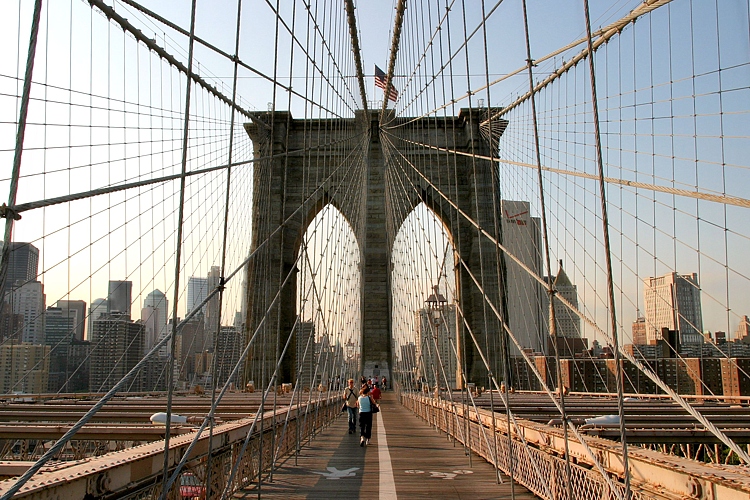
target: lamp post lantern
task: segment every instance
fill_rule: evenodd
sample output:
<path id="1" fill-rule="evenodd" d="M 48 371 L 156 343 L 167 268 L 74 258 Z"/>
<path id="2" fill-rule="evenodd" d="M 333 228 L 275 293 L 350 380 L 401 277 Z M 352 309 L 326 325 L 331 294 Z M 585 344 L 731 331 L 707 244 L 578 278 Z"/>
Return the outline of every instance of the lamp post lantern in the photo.
<path id="1" fill-rule="evenodd" d="M 432 346 L 427 345 L 428 353 L 434 349 L 434 354 L 430 356 L 433 372 L 434 382 L 436 393 L 438 393 L 440 385 L 437 365 L 439 358 L 438 352 L 440 344 L 439 330 L 442 322 L 442 317 L 448 302 L 446 298 L 440 293 L 438 285 L 433 285 L 433 291 L 425 302 L 427 306 L 426 314 L 430 327 L 430 333 L 429 337 L 432 342 Z"/>

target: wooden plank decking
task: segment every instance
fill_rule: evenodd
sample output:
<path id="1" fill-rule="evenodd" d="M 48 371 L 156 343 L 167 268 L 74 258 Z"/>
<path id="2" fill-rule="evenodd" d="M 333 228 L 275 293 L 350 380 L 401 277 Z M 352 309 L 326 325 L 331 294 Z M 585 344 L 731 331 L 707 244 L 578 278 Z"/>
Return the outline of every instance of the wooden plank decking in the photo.
<path id="1" fill-rule="evenodd" d="M 447 439 L 398 403 L 394 393 L 388 391 L 384 396 L 381 412 L 375 416 L 371 444 L 366 447 L 359 447 L 359 434 L 348 435 L 345 413 L 302 450 L 296 464 L 293 456 L 286 459 L 275 472 L 273 482 L 262 483 L 261 498 L 272 499 L 410 499 L 414 498 L 487 500 L 512 498 L 510 480 L 503 475 L 503 484 L 497 484 L 492 466 L 475 454 L 470 461 L 461 445 Z M 514 487 L 515 499 L 524 500 L 537 498 L 517 483 Z M 258 498 L 257 488 L 249 488 L 236 494 L 235 498 Z"/>

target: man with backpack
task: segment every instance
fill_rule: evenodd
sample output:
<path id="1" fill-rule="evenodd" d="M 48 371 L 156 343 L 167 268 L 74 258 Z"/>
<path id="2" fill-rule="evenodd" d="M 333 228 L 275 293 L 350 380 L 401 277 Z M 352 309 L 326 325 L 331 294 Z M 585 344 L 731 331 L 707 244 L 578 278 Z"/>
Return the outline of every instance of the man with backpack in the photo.
<path id="1" fill-rule="evenodd" d="M 348 379 L 348 386 L 345 388 L 342 396 L 345 401 L 346 407 L 348 414 L 349 434 L 353 434 L 356 429 L 356 423 L 357 407 L 358 395 L 354 387 L 354 379 Z"/>

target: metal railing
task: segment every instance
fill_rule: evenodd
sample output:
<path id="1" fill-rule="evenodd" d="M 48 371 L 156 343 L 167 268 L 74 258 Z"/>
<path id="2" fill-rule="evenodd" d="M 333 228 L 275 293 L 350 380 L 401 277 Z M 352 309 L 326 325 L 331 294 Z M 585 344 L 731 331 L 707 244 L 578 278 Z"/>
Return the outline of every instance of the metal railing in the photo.
<path id="1" fill-rule="evenodd" d="M 296 452 L 299 444 L 309 439 L 340 415 L 340 400 L 337 392 L 333 397 L 328 395 L 313 401 L 265 412 L 261 420 L 256 423 L 248 445 L 240 457 L 245 438 L 253 423 L 253 416 L 215 426 L 211 446 L 208 431 L 204 432 L 191 452 L 181 477 L 165 497 L 171 499 L 181 498 L 181 488 L 192 488 L 200 498 L 206 491 L 206 478 L 211 477 L 210 498 L 220 498 L 226 488 L 228 495 L 258 481 L 259 475 L 270 469 L 273 460 Z M 89 459 L 61 464 L 43 469 L 28 481 L 14 498 L 103 498 L 141 499 L 159 498 L 162 490 L 162 464 L 164 460 L 164 445 L 162 440 Z M 173 438 L 170 442 L 169 455 L 170 468 L 174 467 L 182 458 L 194 436 L 190 433 Z M 237 459 L 239 467 L 229 488 L 225 485 Z M 0 484 L 0 495 L 13 484 L 11 479 Z M 207 469 L 209 448 L 211 449 L 211 475 Z"/>
<path id="2" fill-rule="evenodd" d="M 453 402 L 416 393 L 401 393 L 401 403 L 418 416 L 451 436 L 491 463 L 495 460 L 494 446 L 497 446 L 497 467 L 539 497 L 551 500 L 613 499 L 624 496 L 622 449 L 617 442 L 595 437 L 587 438 L 586 443 L 593 451 L 609 475 L 609 479 L 620 491 L 612 492 L 608 483 L 596 469 L 581 445 L 572 438 L 570 442 L 572 499 L 568 493 L 562 429 L 517 418 L 518 428 L 513 432 L 511 449 L 507 438 L 508 426 L 503 414 L 498 413 L 493 417 L 488 410 L 468 408 Z M 629 464 L 632 499 L 724 499 L 747 498 L 750 493 L 750 478 L 745 467 L 706 464 L 634 446 L 629 449 Z M 483 437 L 483 433 L 492 432 L 493 421 L 498 438 L 496 443 Z M 440 418 L 445 412 L 455 414 L 456 418 Z M 522 433 L 527 445 L 523 444 L 517 433 Z"/>

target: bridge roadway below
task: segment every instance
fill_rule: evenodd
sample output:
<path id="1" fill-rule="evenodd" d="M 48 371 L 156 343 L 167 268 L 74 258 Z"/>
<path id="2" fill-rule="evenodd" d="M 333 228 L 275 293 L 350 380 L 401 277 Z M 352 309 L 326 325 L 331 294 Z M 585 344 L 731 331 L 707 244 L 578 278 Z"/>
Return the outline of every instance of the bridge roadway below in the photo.
<path id="1" fill-rule="evenodd" d="M 285 458 L 274 472 L 272 481 L 264 481 L 260 487 L 261 499 L 406 499 L 421 498 L 444 499 L 511 499 L 511 487 L 515 498 L 521 500 L 537 498 L 519 484 L 511 485 L 509 477 L 501 474 L 502 483 L 498 484 L 493 466 L 476 454 L 468 457 L 462 444 L 448 439 L 400 404 L 395 392 L 384 392 L 380 412 L 374 416 L 372 436 L 369 446 L 359 447 L 359 426 L 355 434 L 349 435 L 345 413 L 301 450 L 296 460 L 293 454 Z M 256 485 L 236 493 L 233 498 L 254 499 L 259 497 Z"/>

